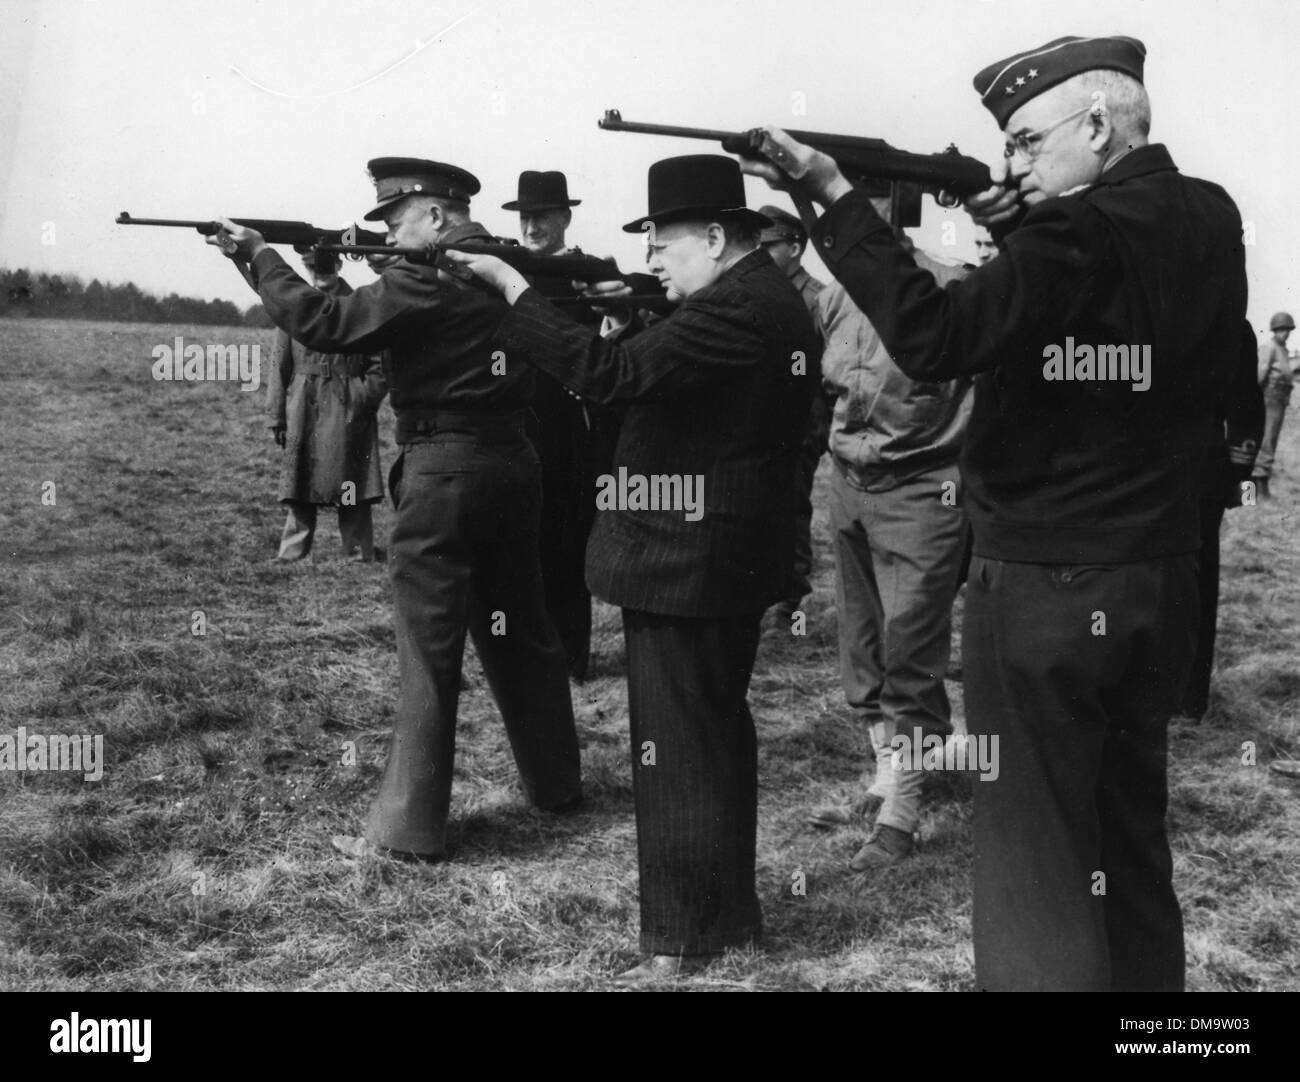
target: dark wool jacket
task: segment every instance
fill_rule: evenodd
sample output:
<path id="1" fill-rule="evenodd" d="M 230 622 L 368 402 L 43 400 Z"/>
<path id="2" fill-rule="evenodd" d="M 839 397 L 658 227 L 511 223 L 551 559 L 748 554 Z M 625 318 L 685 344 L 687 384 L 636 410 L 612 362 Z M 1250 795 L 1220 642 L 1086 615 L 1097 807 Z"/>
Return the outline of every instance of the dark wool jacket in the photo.
<path id="1" fill-rule="evenodd" d="M 1092 185 L 1033 206 L 1003 241 L 999 258 L 942 287 L 907 254 L 860 190 L 844 195 L 818 222 L 812 237 L 820 255 L 871 321 L 899 368 L 921 382 L 975 376 L 975 397 L 962 461 L 976 554 L 994 559 L 1043 563 L 1122 563 L 1196 551 L 1199 546 L 1197 499 L 1202 460 L 1232 365 L 1239 364 L 1246 295 L 1242 225 L 1236 205 L 1219 185 L 1181 175 L 1162 144 L 1132 150 Z M 1049 380 L 1045 368 L 1053 350 L 1070 346 L 1150 348 L 1149 389 L 1136 391 L 1132 380 Z"/>

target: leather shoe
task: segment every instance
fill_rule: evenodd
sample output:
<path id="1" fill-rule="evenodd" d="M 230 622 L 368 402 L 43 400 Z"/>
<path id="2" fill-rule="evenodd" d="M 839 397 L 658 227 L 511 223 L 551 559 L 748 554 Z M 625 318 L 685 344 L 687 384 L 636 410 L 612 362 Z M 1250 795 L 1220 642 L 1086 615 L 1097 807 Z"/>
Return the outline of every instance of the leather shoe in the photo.
<path id="1" fill-rule="evenodd" d="M 613 983 L 625 987 L 634 987 L 666 981 L 675 981 L 703 971 L 718 957 L 712 954 L 698 955 L 675 955 L 657 954 L 648 957 L 636 966 L 612 978 Z"/>
<path id="2" fill-rule="evenodd" d="M 547 806 L 538 806 L 540 810 L 556 815 L 569 815 L 584 810 L 584 795 L 580 793 L 555 805 Z"/>
<path id="3" fill-rule="evenodd" d="M 815 827 L 830 829 L 853 824 L 855 819 L 879 807 L 883 799 L 871 793 L 859 800 L 842 799 L 816 808 L 808 815 L 807 823 Z"/>
<path id="4" fill-rule="evenodd" d="M 910 855 L 914 847 L 914 839 L 911 833 L 888 825 L 877 824 L 873 829 L 867 841 L 850 862 L 850 869 L 856 872 L 874 871 L 897 864 Z"/>
<path id="5" fill-rule="evenodd" d="M 443 859 L 443 854 L 420 854 L 381 847 L 361 836 L 336 835 L 331 837 L 331 845 L 337 851 L 350 858 L 359 859 L 369 857 L 381 859 L 391 859 L 408 862 L 435 862 Z"/>

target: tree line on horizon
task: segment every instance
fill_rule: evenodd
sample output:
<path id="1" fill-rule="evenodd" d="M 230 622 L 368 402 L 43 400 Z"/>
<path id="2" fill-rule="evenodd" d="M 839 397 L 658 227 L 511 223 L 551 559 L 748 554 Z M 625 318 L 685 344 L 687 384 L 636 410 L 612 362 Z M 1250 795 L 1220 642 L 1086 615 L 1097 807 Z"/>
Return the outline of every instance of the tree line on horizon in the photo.
<path id="1" fill-rule="evenodd" d="M 103 283 L 97 278 L 86 283 L 77 275 L 32 273 L 25 268 L 12 269 L 0 268 L 0 318 L 56 318 L 135 322 L 259 327 L 264 328 L 274 326 L 262 305 L 257 303 L 244 310 L 227 300 L 205 300 L 171 294 L 163 298 L 143 291 L 132 282 L 123 284 Z"/>

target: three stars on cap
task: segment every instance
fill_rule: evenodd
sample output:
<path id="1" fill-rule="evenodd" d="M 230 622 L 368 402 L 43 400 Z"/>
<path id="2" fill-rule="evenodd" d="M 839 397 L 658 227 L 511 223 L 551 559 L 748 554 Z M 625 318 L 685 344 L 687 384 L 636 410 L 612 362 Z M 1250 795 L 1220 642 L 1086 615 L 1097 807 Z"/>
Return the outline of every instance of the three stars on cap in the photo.
<path id="1" fill-rule="evenodd" d="M 1016 89 L 1026 85 L 1026 77 L 1020 76 L 1015 79 L 1014 85 L 1010 85 L 1005 88 L 1006 95 L 1015 95 Z M 1033 79 L 1038 77 L 1039 73 L 1038 69 L 1030 68 L 1027 72 L 1028 79 Z"/>

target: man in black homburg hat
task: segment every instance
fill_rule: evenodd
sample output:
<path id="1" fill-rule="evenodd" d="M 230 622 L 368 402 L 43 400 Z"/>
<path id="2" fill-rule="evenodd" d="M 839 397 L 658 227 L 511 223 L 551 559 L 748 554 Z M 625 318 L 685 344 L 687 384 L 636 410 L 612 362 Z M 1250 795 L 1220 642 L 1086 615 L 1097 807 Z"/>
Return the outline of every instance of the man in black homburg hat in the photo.
<path id="1" fill-rule="evenodd" d="M 671 315 L 636 332 L 602 337 L 566 318 L 513 270 L 494 258 L 458 256 L 513 305 L 494 342 L 513 361 L 525 359 L 586 398 L 627 408 L 614 460 L 617 483 L 603 486 L 587 556 L 587 579 L 596 595 L 623 609 L 640 874 L 641 950 L 650 957 L 618 979 L 633 984 L 696 971 L 725 948 L 747 944 L 760 933 L 761 917 L 755 887 L 757 756 L 754 723 L 746 702 L 763 610 L 787 590 L 793 525 L 793 472 L 815 382 L 805 361 L 814 347 L 813 326 L 798 292 L 757 243 L 766 219 L 745 207 L 743 179 L 734 160 L 697 154 L 657 162 L 649 171 L 649 213 L 623 228 L 649 232 L 649 268 L 681 303 Z"/>
<path id="2" fill-rule="evenodd" d="M 1006 137 L 1005 162 L 994 169 L 992 188 L 966 204 L 979 223 L 992 225 L 1000 255 L 943 288 L 905 252 L 863 192 L 853 189 L 831 159 L 768 129 L 792 161 L 802 193 L 828 208 L 811 233 L 814 245 L 908 375 L 922 381 L 975 375 L 975 395 L 962 464 L 974 537 L 962 629 L 968 730 L 997 757 L 996 780 L 975 782 L 974 934 L 976 983 L 980 989 L 1180 989 L 1185 985 L 1183 932 L 1165 827 L 1168 718 L 1175 709 L 1196 647 L 1199 465 L 1235 366 L 1247 363 L 1241 344 L 1247 294 L 1240 215 L 1221 186 L 1180 175 L 1166 147 L 1148 142 L 1151 109 L 1142 82 L 1145 47 L 1130 37 L 1067 37 L 992 64 L 976 77 L 974 86 Z M 782 186 L 796 183 L 770 163 L 751 161 L 745 167 Z"/>
<path id="3" fill-rule="evenodd" d="M 578 395 L 544 373 L 539 373 L 531 409 L 529 433 L 542 463 L 541 565 L 548 611 L 565 648 L 570 675 L 579 682 L 585 680 L 589 665 L 592 622 L 591 595 L 584 578 L 586 544 L 595 518 L 596 478 L 609 470 L 618 430 L 617 413 L 592 403 L 584 403 Z M 565 234 L 572 221 L 572 210 L 582 201 L 570 199 L 564 172 L 527 170 L 519 174 L 518 198 L 503 205 L 503 209 L 519 213 L 522 244 L 540 256 L 578 252 L 566 245 Z M 541 288 L 559 297 L 567 282 L 544 278 Z M 587 310 L 587 321 L 597 325 L 602 317 Z"/>
<path id="4" fill-rule="evenodd" d="M 533 371 L 518 359 L 502 363 L 490 344 L 508 307 L 495 295 L 462 287 L 440 271 L 402 261 L 387 267 L 380 280 L 341 297 L 309 287 L 255 232 L 225 220 L 225 230 L 211 240 L 250 265 L 253 280 L 270 317 L 295 340 L 325 352 L 391 351 L 391 398 L 401 454 L 389 477 L 396 513 L 389 546 L 401 695 L 384 776 L 362 838 L 336 837 L 335 846 L 352 856 L 377 851 L 435 859 L 446 854 L 457 708 L 466 630 L 472 637 L 508 734 L 526 796 L 537 807 L 561 811 L 580 800 L 579 754 L 562 646 L 545 611 L 538 557 L 541 466 L 524 430 L 524 414 L 533 393 Z M 461 168 L 421 159 L 383 158 L 369 162 L 379 202 L 364 218 L 386 222 L 389 243 L 401 247 L 495 239 L 469 217 L 469 202 L 480 182 Z"/>

